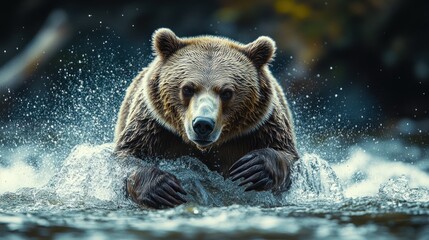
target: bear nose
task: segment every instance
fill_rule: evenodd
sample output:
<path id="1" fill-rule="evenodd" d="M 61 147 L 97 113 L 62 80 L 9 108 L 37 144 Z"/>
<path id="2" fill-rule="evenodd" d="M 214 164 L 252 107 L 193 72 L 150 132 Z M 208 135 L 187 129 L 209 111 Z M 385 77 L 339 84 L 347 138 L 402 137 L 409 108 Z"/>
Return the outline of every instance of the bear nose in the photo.
<path id="1" fill-rule="evenodd" d="M 195 132 L 196 134 L 197 132 L 198 137 L 206 137 L 213 131 L 215 123 L 212 119 L 205 117 L 198 117 L 193 120 L 193 128 Z"/>

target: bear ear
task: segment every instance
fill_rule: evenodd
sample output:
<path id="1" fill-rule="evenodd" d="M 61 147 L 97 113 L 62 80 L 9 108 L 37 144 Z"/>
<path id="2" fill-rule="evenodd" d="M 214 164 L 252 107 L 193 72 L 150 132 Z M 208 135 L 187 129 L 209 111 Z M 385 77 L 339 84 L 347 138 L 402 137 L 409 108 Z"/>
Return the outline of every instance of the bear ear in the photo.
<path id="1" fill-rule="evenodd" d="M 262 36 L 257 39 L 249 44 L 245 45 L 245 53 L 255 65 L 258 69 L 259 68 L 273 60 L 274 56 L 275 56 L 276 46 L 275 42 L 270 37 Z"/>
<path id="2" fill-rule="evenodd" d="M 161 28 L 157 30 L 153 33 L 152 39 L 153 49 L 156 55 L 160 56 L 162 59 L 166 59 L 179 49 L 183 47 L 185 45 L 184 44 L 181 39 L 180 39 L 176 36 L 174 32 L 167 28 Z"/>

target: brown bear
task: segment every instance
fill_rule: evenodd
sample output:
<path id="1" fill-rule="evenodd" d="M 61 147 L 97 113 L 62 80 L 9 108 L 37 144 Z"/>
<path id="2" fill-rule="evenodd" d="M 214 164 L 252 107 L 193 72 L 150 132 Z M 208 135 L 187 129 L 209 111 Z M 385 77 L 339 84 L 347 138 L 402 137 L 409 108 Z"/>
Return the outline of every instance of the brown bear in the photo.
<path id="1" fill-rule="evenodd" d="M 246 45 L 222 37 L 210 36 L 179 38 L 171 30 L 163 28 L 154 32 L 152 41 L 155 59 L 136 76 L 128 89 L 120 110 L 115 133 L 115 153 L 121 156 L 132 156 L 137 158 L 158 157 L 173 159 L 183 156 L 190 156 L 199 159 L 211 170 L 216 171 L 233 181 L 241 179 L 240 186 L 247 185 L 246 190 L 266 191 L 270 190 L 274 193 L 285 191 L 290 184 L 290 170 L 293 163 L 298 159 L 291 115 L 284 93 L 267 66 L 272 60 L 276 51 L 275 43 L 271 38 L 263 36 Z M 152 208 L 160 208 L 173 207 L 187 202 L 181 194 L 186 194 L 179 181 L 174 175 L 163 171 L 154 166 L 139 166 L 126 179 L 126 190 L 131 199 L 140 205 Z"/>

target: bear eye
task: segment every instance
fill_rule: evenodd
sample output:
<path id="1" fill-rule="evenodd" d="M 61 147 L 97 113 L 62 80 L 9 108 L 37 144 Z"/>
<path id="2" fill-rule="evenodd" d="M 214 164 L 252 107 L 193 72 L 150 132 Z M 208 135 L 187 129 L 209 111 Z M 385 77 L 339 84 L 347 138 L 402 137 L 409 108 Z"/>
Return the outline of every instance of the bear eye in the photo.
<path id="1" fill-rule="evenodd" d="M 223 90 L 220 94 L 220 97 L 223 101 L 227 101 L 231 99 L 233 94 L 233 91 L 229 89 L 227 89 Z"/>
<path id="2" fill-rule="evenodd" d="M 189 86 L 184 86 L 182 89 L 182 93 L 184 97 L 189 98 L 193 96 L 195 92 L 195 89 L 193 87 Z"/>

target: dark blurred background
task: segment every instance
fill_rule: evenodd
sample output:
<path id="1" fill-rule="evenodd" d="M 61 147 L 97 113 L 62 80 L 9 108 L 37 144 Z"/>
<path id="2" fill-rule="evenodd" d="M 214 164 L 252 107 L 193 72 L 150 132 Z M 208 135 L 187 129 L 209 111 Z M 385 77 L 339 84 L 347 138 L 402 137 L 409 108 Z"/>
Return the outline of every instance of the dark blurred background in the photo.
<path id="1" fill-rule="evenodd" d="M 48 131 L 54 121 L 79 125 L 80 137 L 85 134 L 85 124 L 76 119 L 82 119 L 97 127 L 102 126 L 108 132 L 113 129 L 115 115 L 126 87 L 134 75 L 151 60 L 150 38 L 154 30 L 160 27 L 169 27 L 179 36 L 190 36 L 204 34 L 221 35 L 243 42 L 250 42 L 262 35 L 269 35 L 276 41 L 278 48 L 276 59 L 272 66 L 272 71 L 285 89 L 294 111 L 298 135 L 313 136 L 301 141 L 320 139 L 335 135 L 353 138 L 363 135 L 397 137 L 406 136 L 417 144 L 426 144 L 429 131 L 429 26 L 429 1 L 385 0 L 340 0 L 334 1 L 298 0 L 178 1 L 88 1 L 16 0 L 8 6 L 2 6 L 0 17 L 0 121 L 5 127 L 13 123 L 14 132 L 20 126 L 27 130 L 43 122 L 43 131 Z M 112 133 L 107 133 L 99 141 L 111 141 Z"/>

